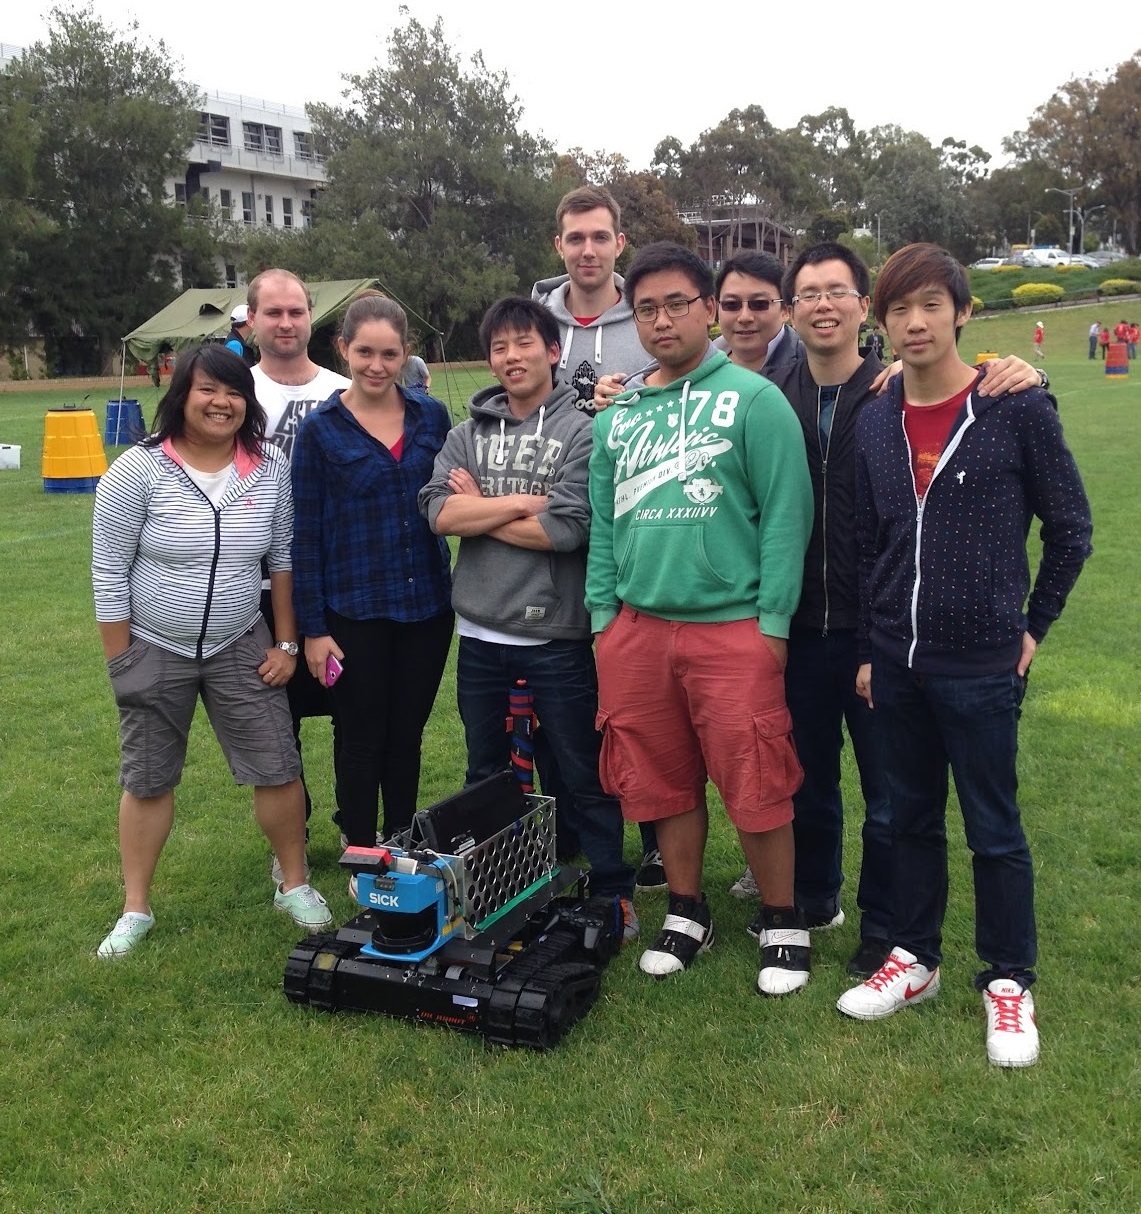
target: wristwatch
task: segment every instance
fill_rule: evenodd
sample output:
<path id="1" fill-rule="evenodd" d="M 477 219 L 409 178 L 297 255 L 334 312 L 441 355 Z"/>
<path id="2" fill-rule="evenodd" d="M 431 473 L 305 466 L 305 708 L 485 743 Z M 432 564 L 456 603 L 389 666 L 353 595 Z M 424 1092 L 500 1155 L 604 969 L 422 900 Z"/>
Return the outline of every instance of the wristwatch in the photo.
<path id="1" fill-rule="evenodd" d="M 1035 368 L 1040 380 L 1040 387 L 1043 389 L 1048 389 L 1050 385 L 1049 377 L 1044 368 Z"/>
<path id="2" fill-rule="evenodd" d="M 283 651 L 290 656 L 296 658 L 299 652 L 299 647 L 297 642 L 293 641 L 282 641 L 276 643 L 275 647 Z"/>

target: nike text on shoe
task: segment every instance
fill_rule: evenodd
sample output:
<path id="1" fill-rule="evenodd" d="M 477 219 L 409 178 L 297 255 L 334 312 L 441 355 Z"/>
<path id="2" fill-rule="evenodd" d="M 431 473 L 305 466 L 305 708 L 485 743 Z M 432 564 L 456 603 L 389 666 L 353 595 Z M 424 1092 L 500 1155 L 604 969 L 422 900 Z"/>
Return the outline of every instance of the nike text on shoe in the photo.
<path id="1" fill-rule="evenodd" d="M 811 958 L 811 939 L 802 913 L 767 907 L 762 908 L 762 930 L 759 937 L 761 964 L 757 982 L 757 991 L 764 996 L 780 996 L 800 990 L 808 984 L 810 978 Z"/>
<path id="2" fill-rule="evenodd" d="M 866 981 L 844 993 L 837 1002 L 837 1010 L 850 1017 L 861 1020 L 874 1020 L 887 1017 L 904 1007 L 918 1003 L 933 996 L 938 992 L 940 980 L 938 967 L 932 970 L 919 963 L 915 956 L 899 946 L 893 948 L 884 964 Z"/>
<path id="3" fill-rule="evenodd" d="M 987 1020 L 986 1040 L 988 1060 L 992 1065 L 1004 1067 L 1029 1067 L 1038 1060 L 1040 1047 L 1033 998 L 1030 992 L 1013 979 L 997 979 L 988 984 L 982 994 Z"/>
<path id="4" fill-rule="evenodd" d="M 709 949 L 713 942 L 713 931 L 709 908 L 704 900 L 671 896 L 668 913 L 665 918 L 662 929 L 650 947 L 643 952 L 639 960 L 639 967 L 644 973 L 660 979 L 687 969 L 699 954 Z"/>

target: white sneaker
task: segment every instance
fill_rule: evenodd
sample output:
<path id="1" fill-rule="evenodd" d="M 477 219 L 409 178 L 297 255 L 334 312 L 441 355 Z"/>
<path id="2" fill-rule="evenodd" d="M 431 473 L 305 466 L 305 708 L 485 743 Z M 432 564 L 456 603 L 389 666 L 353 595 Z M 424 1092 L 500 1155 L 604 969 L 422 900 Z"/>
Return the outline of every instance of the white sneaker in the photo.
<path id="1" fill-rule="evenodd" d="M 126 911 L 117 921 L 112 929 L 96 949 L 97 958 L 108 959 L 126 955 L 149 934 L 155 923 L 154 915 Z"/>
<path id="2" fill-rule="evenodd" d="M 1038 1060 L 1040 1048 L 1033 998 L 1031 992 L 1012 979 L 998 979 L 991 982 L 982 993 L 987 1020 L 987 1032 L 986 1039 L 988 1060 L 992 1065 L 1006 1067 L 1029 1067 Z"/>
<path id="3" fill-rule="evenodd" d="M 914 955 L 900 947 L 895 947 L 881 967 L 866 981 L 844 993 L 837 1002 L 837 1010 L 847 1016 L 861 1020 L 873 1020 L 887 1017 L 904 1007 L 921 1002 L 935 995 L 940 986 L 939 968 L 932 970 L 919 963 Z"/>
<path id="4" fill-rule="evenodd" d="M 760 892 L 750 868 L 746 867 L 738 880 L 728 888 L 730 895 L 743 900 L 755 899 L 760 897 Z"/>

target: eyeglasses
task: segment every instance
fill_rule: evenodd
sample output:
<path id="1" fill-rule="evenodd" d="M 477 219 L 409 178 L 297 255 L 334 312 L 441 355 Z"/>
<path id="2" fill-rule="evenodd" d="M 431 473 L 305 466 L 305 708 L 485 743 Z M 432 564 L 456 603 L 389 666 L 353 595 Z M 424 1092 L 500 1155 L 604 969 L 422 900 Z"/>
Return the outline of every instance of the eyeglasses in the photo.
<path id="1" fill-rule="evenodd" d="M 759 298 L 743 300 L 734 299 L 719 300 L 718 305 L 719 309 L 729 313 L 735 313 L 747 308 L 750 312 L 759 313 L 767 312 L 773 306 L 781 306 L 783 302 L 780 298 L 773 299 Z"/>
<path id="2" fill-rule="evenodd" d="M 662 304 L 641 304 L 634 307 L 633 312 L 636 320 L 642 323 L 654 323 L 660 311 L 664 311 L 667 316 L 673 318 L 684 317 L 689 313 L 691 304 L 705 297 L 699 294 L 689 299 L 671 299 Z"/>
<path id="3" fill-rule="evenodd" d="M 861 298 L 861 294 L 858 290 L 847 288 L 841 289 L 837 288 L 822 292 L 816 291 L 808 291 L 793 296 L 790 302 L 793 306 L 798 303 L 813 304 L 818 303 L 823 297 L 834 302 L 838 302 L 847 297 Z"/>

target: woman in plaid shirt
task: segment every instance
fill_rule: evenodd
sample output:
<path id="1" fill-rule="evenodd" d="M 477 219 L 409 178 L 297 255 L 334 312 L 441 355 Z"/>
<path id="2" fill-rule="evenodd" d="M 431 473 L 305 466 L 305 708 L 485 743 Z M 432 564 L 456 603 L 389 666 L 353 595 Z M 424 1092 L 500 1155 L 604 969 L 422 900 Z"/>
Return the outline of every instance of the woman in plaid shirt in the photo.
<path id="1" fill-rule="evenodd" d="M 291 463 L 296 516 L 293 541 L 294 601 L 309 671 L 326 686 L 326 665 L 331 655 L 343 663 L 344 673 L 330 688 L 339 739 L 335 760 L 339 826 L 349 845 L 373 846 L 378 833 L 379 804 L 383 802 L 382 837 L 407 827 L 416 808 L 422 735 L 440 683 L 453 633 L 447 542 L 432 534 L 417 508 L 417 493 L 429 478 L 452 421 L 444 404 L 422 392 L 398 384 L 408 353 L 407 317 L 395 302 L 371 290 L 356 297 L 346 312 L 338 345 L 351 373 L 352 387 L 338 391 L 310 414 L 299 430 Z"/>

